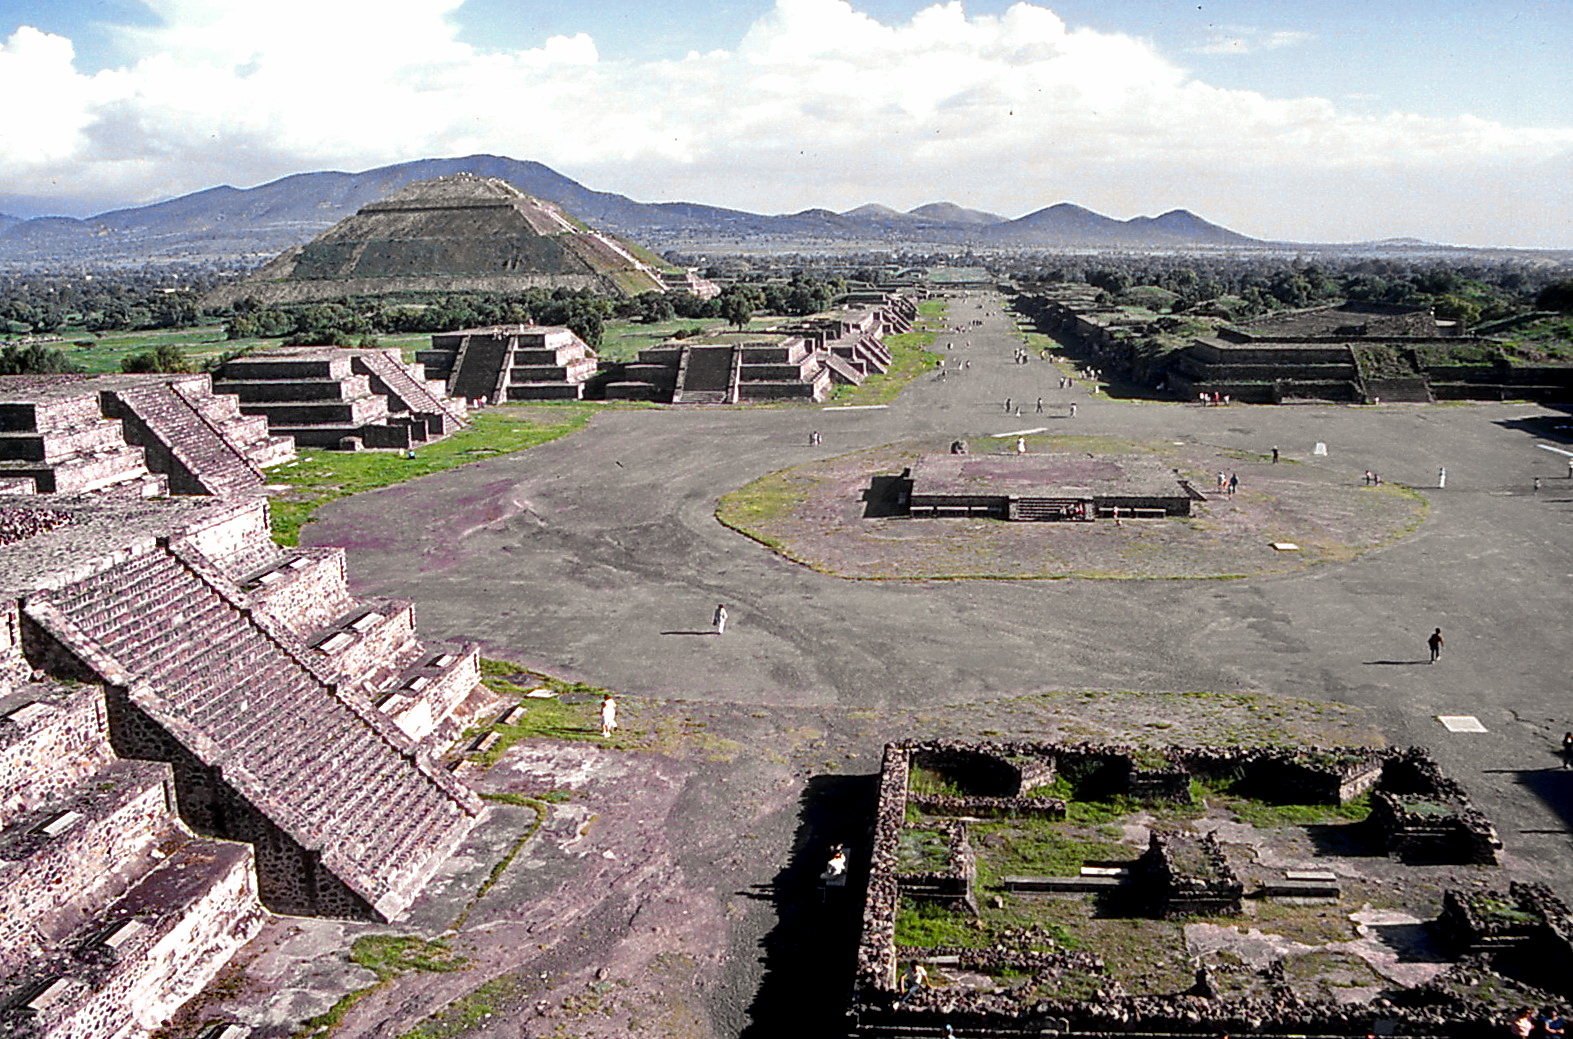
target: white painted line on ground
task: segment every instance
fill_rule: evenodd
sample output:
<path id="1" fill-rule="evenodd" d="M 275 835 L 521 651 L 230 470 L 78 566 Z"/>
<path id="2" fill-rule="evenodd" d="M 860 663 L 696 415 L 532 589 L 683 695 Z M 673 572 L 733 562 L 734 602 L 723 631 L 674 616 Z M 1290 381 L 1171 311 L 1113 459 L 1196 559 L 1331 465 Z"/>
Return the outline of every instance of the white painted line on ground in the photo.
<path id="1" fill-rule="evenodd" d="M 1484 725 L 1474 716 L 1437 716 L 1438 720 L 1451 732 L 1468 733 L 1484 733 L 1488 731 Z"/>
<path id="2" fill-rule="evenodd" d="M 821 411 L 841 411 L 864 410 L 880 410 L 887 409 L 888 405 L 883 404 L 879 405 L 851 406 L 832 406 L 822 407 Z"/>
<path id="3" fill-rule="evenodd" d="M 991 437 L 1000 439 L 1014 437 L 1029 435 L 1047 431 L 1049 427 L 1034 427 L 1036 428 L 1026 429 L 1010 432 L 992 434 Z"/>
<path id="4" fill-rule="evenodd" d="M 1567 450 L 1549 445 L 1545 444 L 1537 444 L 1536 446 L 1543 449 L 1571 457 L 1573 457 L 1573 451 Z"/>

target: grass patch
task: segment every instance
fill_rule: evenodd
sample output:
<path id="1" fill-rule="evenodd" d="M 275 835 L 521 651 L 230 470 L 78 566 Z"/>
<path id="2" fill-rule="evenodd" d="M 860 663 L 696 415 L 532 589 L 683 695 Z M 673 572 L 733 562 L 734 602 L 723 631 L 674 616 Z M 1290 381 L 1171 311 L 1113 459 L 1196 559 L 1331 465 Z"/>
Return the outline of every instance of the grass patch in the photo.
<path id="1" fill-rule="evenodd" d="M 322 1014 L 307 1019 L 295 1033 L 296 1039 L 322 1039 L 332 1034 L 354 1006 L 402 974 L 412 970 L 435 972 L 452 972 L 466 969 L 468 960 L 452 950 L 444 940 L 428 940 L 415 936 L 368 935 L 355 940 L 349 955 L 351 961 L 374 972 L 378 978 L 372 985 L 347 993 Z"/>
<path id="2" fill-rule="evenodd" d="M 482 1021 L 501 1012 L 510 1000 L 522 990 L 522 985 L 513 975 L 502 975 L 487 982 L 449 1005 L 414 1028 L 403 1033 L 398 1039 L 451 1039 L 465 1034 Z"/>
<path id="3" fill-rule="evenodd" d="M 921 873 L 937 871 L 946 868 L 950 860 L 946 835 L 940 830 L 910 826 L 901 830 L 898 837 L 897 870 L 902 873 Z"/>
<path id="4" fill-rule="evenodd" d="M 1314 805 L 1274 804 L 1246 799 L 1224 798 L 1219 805 L 1232 812 L 1237 818 L 1254 826 L 1263 828 L 1363 822 L 1372 810 L 1369 797 L 1363 795 L 1349 803 L 1341 805 Z"/>
<path id="5" fill-rule="evenodd" d="M 950 796 L 966 796 L 968 792 L 962 785 L 953 778 L 941 772 L 921 766 L 912 766 L 909 772 L 908 788 L 911 793 L 927 795 Z"/>
<path id="6" fill-rule="evenodd" d="M 991 943 L 991 936 L 987 930 L 979 927 L 972 916 L 946 908 L 940 904 L 903 897 L 896 915 L 894 941 L 897 946 L 928 948 L 943 946 L 983 947 Z"/>
<path id="7" fill-rule="evenodd" d="M 470 730 L 466 735 L 471 739 L 487 731 L 498 734 L 499 739 L 475 759 L 483 768 L 495 764 L 513 744 L 523 739 L 552 739 L 594 741 L 614 748 L 627 749 L 633 745 L 623 728 L 609 740 L 600 737 L 599 700 L 608 691 L 583 683 L 565 681 L 537 673 L 508 662 L 482 657 L 481 664 L 482 683 L 501 698 L 517 702 L 524 710 L 509 724 L 497 722 Z M 532 698 L 525 694 L 543 686 L 558 695 L 548 698 Z"/>
<path id="8" fill-rule="evenodd" d="M 597 411 L 606 406 L 576 403 L 497 407 L 473 413 L 471 426 L 444 440 L 418 448 L 414 459 L 392 452 L 339 452 L 305 448 L 295 463 L 273 469 L 268 474 L 269 483 L 288 485 L 289 490 L 276 494 L 271 503 L 273 539 L 283 546 L 297 545 L 300 531 L 320 506 L 342 497 L 389 486 L 498 455 L 528 449 L 583 429 Z"/>
<path id="9" fill-rule="evenodd" d="M 978 857 L 980 878 L 995 879 L 1008 875 L 1053 876 L 1076 876 L 1087 862 L 1123 862 L 1135 860 L 1138 852 L 1130 846 L 1066 822 L 1029 817 L 994 822 L 976 823 L 969 827 L 971 842 Z"/>

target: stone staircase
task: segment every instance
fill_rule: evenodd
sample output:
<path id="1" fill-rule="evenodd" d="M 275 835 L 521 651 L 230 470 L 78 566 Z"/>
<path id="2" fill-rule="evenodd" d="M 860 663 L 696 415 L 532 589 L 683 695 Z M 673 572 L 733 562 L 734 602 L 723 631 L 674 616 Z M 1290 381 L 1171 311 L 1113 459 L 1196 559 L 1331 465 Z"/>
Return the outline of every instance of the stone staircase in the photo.
<path id="1" fill-rule="evenodd" d="M 257 842 L 259 888 L 265 903 L 286 912 L 395 917 L 474 822 L 482 807 L 470 793 L 416 752 L 408 737 L 377 712 L 359 707 L 276 631 L 192 551 L 157 545 L 108 570 L 28 600 L 27 615 L 67 650 L 129 692 L 111 703 L 111 717 L 118 717 L 117 750 L 173 763 L 182 817 L 199 832 Z"/>
<path id="2" fill-rule="evenodd" d="M 1091 521 L 1095 519 L 1092 498 L 1014 498 L 1008 504 L 1008 518 L 1012 520 L 1025 521 Z"/>
<path id="3" fill-rule="evenodd" d="M 592 349 L 570 329 L 552 326 L 515 325 L 486 327 L 432 335 L 432 349 L 418 352 L 416 360 L 425 365 L 427 379 L 446 379 L 450 394 L 467 399 L 482 399 L 492 403 L 557 399 L 581 399 L 586 384 L 597 370 L 597 357 Z"/>
<path id="4" fill-rule="evenodd" d="M 433 439 L 444 437 L 469 424 L 464 400 L 447 396 L 441 381 L 432 381 L 424 377 L 424 369 L 404 363 L 398 350 L 360 350 L 353 353 L 352 365 L 356 372 L 368 376 L 373 390 L 389 399 L 392 414 L 411 414 L 427 424 L 426 438 Z"/>
<path id="5" fill-rule="evenodd" d="M 679 368 L 679 382 L 672 399 L 673 404 L 728 403 L 737 400 L 736 377 L 738 347 L 731 346 L 684 346 Z"/>
<path id="6" fill-rule="evenodd" d="M 175 383 L 155 382 L 142 386 L 104 393 L 104 409 L 124 421 L 129 437 L 167 463 L 159 468 L 169 476 L 171 491 L 178 494 L 230 495 L 261 492 L 265 481 L 261 467 L 253 462 L 246 453 L 221 432 L 221 428 L 204 415 L 196 396 Z M 260 425 L 262 437 L 270 442 L 265 420 L 252 418 L 251 422 Z"/>

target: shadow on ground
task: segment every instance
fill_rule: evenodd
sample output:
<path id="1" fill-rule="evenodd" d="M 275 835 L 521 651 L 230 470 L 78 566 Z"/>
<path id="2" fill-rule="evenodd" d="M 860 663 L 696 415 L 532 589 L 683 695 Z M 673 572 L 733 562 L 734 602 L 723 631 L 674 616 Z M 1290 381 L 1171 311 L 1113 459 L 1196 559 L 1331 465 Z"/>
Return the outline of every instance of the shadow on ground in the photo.
<path id="1" fill-rule="evenodd" d="M 750 1022 L 739 1039 L 775 1039 L 779 1037 L 829 1039 L 843 1035 L 861 923 L 861 908 L 867 883 L 868 863 L 858 852 L 867 848 L 878 791 L 878 775 L 858 776 L 818 776 L 810 779 L 802 796 L 791 858 L 770 884 L 748 892 L 749 896 L 772 901 L 778 918 L 775 926 L 762 940 L 765 976 L 749 1012 Z M 824 889 L 819 882 L 832 844 L 842 843 L 852 850 L 848 884 L 842 889 Z"/>
<path id="2" fill-rule="evenodd" d="M 864 518 L 885 518 L 907 514 L 900 495 L 907 480 L 902 476 L 891 474 L 873 476 L 868 487 L 863 496 L 865 504 Z"/>

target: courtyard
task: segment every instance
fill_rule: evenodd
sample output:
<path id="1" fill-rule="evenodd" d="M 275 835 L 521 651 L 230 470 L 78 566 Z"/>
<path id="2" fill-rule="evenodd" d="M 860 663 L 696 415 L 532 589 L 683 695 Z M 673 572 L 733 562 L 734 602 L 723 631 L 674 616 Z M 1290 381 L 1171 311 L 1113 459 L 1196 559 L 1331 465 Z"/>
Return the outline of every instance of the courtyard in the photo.
<path id="1" fill-rule="evenodd" d="M 355 593 L 414 598 L 424 632 L 480 640 L 487 656 L 620 694 L 629 731 L 667 731 L 671 738 L 620 757 L 585 740 L 555 754 L 522 749 L 487 772 L 494 793 L 570 790 L 572 798 L 545 810 L 540 839 L 524 843 L 486 898 L 510 898 L 517 924 L 508 953 L 456 973 L 412 973 L 346 1013 L 337 1035 L 401 1035 L 494 978 L 529 979 L 497 1002 L 496 1016 L 440 1035 L 624 1035 L 632 1014 L 654 1035 L 767 1036 L 797 1020 L 804 985 L 823 987 L 828 1022 L 851 969 L 857 909 L 820 901 L 813 882 L 829 842 L 864 840 L 883 743 L 917 735 L 1190 740 L 1422 745 L 1467 789 L 1501 834 L 1505 872 L 1570 894 L 1573 773 L 1558 770 L 1557 741 L 1571 727 L 1562 658 L 1573 566 L 1573 491 L 1562 456 L 1539 450 L 1526 422 L 1550 424 L 1562 416 L 1535 405 L 1228 407 L 1126 402 L 1055 385 L 1063 372 L 1046 362 L 1011 363 L 1018 337 L 995 297 L 954 300 L 950 323 L 982 320 L 945 353 L 974 362 L 943 380 L 922 377 L 886 409 L 681 409 L 602 412 L 585 432 L 527 451 L 329 504 L 302 540 L 348 546 Z M 1258 460 L 1272 448 L 1340 493 L 1364 495 L 1363 470 L 1377 469 L 1407 511 L 1356 554 L 1230 580 L 917 580 L 853 580 L 801 564 L 715 520 L 721 497 L 782 471 L 835 471 L 838 459 L 899 444 L 981 440 L 1036 424 L 1048 435 L 1196 446 Z M 303 936 L 279 936 L 266 962 L 246 968 L 296 994 L 297 1021 L 356 983 L 358 968 L 332 967 Z M 513 840 L 496 832 L 466 865 L 478 885 Z M 1039 423 L 1003 414 L 1001 401 L 1042 396 L 1057 407 Z M 1428 664 L 1424 638 L 1436 626 L 1448 637 L 1441 661 Z M 710 634 L 710 612 L 724 601 L 733 619 L 724 637 Z M 439 937 L 458 910 L 411 925 Z M 1484 732 L 1453 732 L 1437 719 L 1467 716 Z M 807 935 L 823 935 L 827 955 L 804 959 Z"/>

